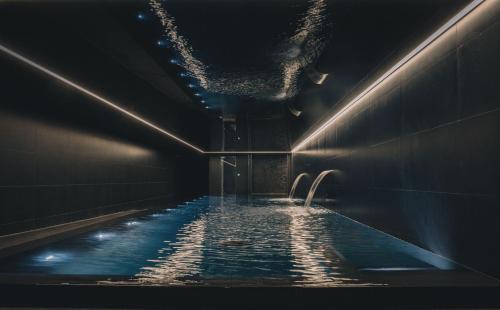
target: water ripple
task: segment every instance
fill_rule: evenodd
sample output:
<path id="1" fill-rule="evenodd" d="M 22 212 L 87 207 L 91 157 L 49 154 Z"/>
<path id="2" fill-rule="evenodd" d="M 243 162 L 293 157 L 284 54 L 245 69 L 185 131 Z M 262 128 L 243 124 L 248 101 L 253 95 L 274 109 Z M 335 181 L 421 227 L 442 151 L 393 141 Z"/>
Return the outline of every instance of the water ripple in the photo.
<path id="1" fill-rule="evenodd" d="M 296 28 L 280 42 L 276 42 L 275 48 L 264 53 L 274 65 L 268 67 L 267 71 L 257 70 L 248 67 L 243 70 L 225 71 L 204 62 L 195 56 L 196 52 L 189 43 L 187 38 L 180 34 L 176 20 L 168 11 L 163 1 L 157 0 L 149 0 L 149 4 L 152 11 L 157 17 L 163 27 L 163 32 L 172 44 L 172 47 L 179 56 L 179 62 L 186 70 L 191 77 L 197 80 L 201 87 L 212 93 L 256 98 L 270 100 L 284 100 L 296 96 L 299 90 L 299 79 L 306 68 L 314 64 L 321 54 L 329 40 L 330 32 L 330 24 L 326 0 L 308 0 L 308 8 L 302 15 L 297 17 Z"/>
<path id="2" fill-rule="evenodd" d="M 241 201 L 229 199 L 223 201 L 215 199 L 209 211 L 191 223 L 185 225 L 178 233 L 177 241 L 160 250 L 160 253 L 173 253 L 168 256 L 152 259 L 154 266 L 145 267 L 133 280 L 143 284 L 157 284 L 180 285 L 207 284 L 215 282 L 239 282 L 249 284 L 265 279 L 289 285 L 306 286 L 330 286 L 363 285 L 360 281 L 345 274 L 341 256 L 328 246 L 332 241 L 325 232 L 328 231 L 324 217 L 334 212 L 326 209 L 297 207 L 287 200 L 276 200 L 272 203 L 267 200 L 257 201 L 247 208 Z"/>

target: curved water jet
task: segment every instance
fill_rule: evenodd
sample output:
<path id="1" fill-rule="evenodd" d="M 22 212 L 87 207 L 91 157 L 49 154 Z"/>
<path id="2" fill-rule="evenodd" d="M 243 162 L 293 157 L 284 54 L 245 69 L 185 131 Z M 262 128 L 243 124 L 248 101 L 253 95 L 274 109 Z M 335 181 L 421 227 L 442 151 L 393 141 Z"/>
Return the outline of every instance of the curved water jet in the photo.
<path id="1" fill-rule="evenodd" d="M 316 190 L 323 179 L 329 174 L 334 172 L 336 170 L 325 170 L 318 175 L 312 184 L 307 196 L 306 200 L 304 204 L 304 207 L 310 207 L 312 200 L 316 191 Z"/>
<path id="2" fill-rule="evenodd" d="M 305 176 L 309 176 L 309 174 L 307 173 L 302 173 L 298 175 L 294 181 L 294 182 L 291 188 L 289 195 L 289 199 L 293 199 L 293 197 L 295 193 L 297 187 L 301 179 Z"/>

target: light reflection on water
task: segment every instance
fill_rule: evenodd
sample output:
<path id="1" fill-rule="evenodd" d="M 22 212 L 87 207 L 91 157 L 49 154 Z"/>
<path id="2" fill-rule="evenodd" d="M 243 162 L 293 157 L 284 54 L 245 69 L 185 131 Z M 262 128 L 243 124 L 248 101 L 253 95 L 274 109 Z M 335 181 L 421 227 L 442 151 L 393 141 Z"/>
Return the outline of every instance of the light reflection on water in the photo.
<path id="1" fill-rule="evenodd" d="M 172 285 L 187 284 L 191 283 L 188 277 L 199 275 L 201 271 L 199 267 L 203 258 L 203 247 L 205 232 L 206 222 L 204 218 L 200 218 L 182 228 L 178 234 L 178 241 L 168 245 L 168 248 L 163 248 L 159 250 L 160 255 L 171 249 L 175 250 L 173 254 L 166 256 L 162 256 L 148 261 L 155 263 L 153 267 L 143 267 L 143 271 L 136 275 L 137 281 L 144 283 L 168 283 Z"/>
<path id="2" fill-rule="evenodd" d="M 300 279 L 294 284 L 301 286 L 344 286 L 355 283 L 358 284 L 357 278 L 351 277 L 347 277 L 343 274 L 341 257 L 333 248 L 327 245 L 331 243 L 327 234 L 323 234 L 327 229 L 321 215 L 328 213 L 328 210 L 322 209 L 316 209 L 300 207 L 288 208 L 286 211 L 291 218 L 289 229 L 290 230 L 291 240 L 290 244 L 294 268 L 292 271 L 300 275 Z"/>
<path id="3" fill-rule="evenodd" d="M 205 197 L 185 204 L 175 209 L 143 216 L 89 233 L 52 244 L 0 263 L 0 272 L 40 273 L 62 275 L 89 275 L 108 276 L 112 280 L 103 283 L 162 285 L 234 285 L 325 286 L 362 286 L 387 284 L 382 280 L 367 280 L 366 272 L 384 271 L 388 272 L 451 269 L 455 267 L 451 262 L 427 251 L 339 215 L 333 211 L 317 206 L 308 208 L 302 207 L 303 200 L 259 198 L 252 199 Z M 127 276 L 129 280 L 113 280 L 118 275 Z"/>
<path id="4" fill-rule="evenodd" d="M 355 267 L 349 264 L 344 256 L 335 249 L 335 235 L 332 235 L 331 218 L 338 217 L 335 212 L 322 208 L 308 208 L 297 206 L 288 198 L 257 199 L 211 198 L 209 202 L 210 208 L 196 221 L 188 224 L 180 231 L 176 243 L 170 246 L 174 254 L 149 261 L 156 263 L 153 267 L 146 267 L 131 281 L 145 284 L 159 284 L 178 285 L 234 283 L 248 285 L 267 283 L 282 285 L 311 286 L 353 286 L 380 285 L 385 283 L 372 283 L 360 280 L 356 276 Z M 407 257 L 391 268 L 403 268 L 428 269 L 434 267 L 411 257 Z M 360 246 L 361 252 L 368 254 L 375 249 L 364 249 Z M 302 204 L 304 200 L 296 199 L 296 203 Z"/>

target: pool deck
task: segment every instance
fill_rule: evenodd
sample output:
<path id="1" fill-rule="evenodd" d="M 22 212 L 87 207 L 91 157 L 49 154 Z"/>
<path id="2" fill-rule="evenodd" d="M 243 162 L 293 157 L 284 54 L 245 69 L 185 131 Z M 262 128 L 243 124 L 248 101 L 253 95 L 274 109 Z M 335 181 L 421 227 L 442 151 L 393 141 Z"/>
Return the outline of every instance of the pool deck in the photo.
<path id="1" fill-rule="evenodd" d="M 58 225 L 41 228 L 18 233 L 0 236 L 0 257 L 8 256 L 18 252 L 27 250 L 33 247 L 37 247 L 60 239 L 91 230 L 101 225 L 111 223 L 146 211 L 146 209 L 141 209 L 139 210 L 128 210 L 100 216 L 92 218 L 75 221 Z"/>
<path id="2" fill-rule="evenodd" d="M 274 287 L 246 288 L 204 287 L 189 288 L 183 287 L 119 286 L 85 285 L 0 285 L 0 290 L 3 296 L 0 302 L 0 307 L 37 307 L 58 308 L 62 307 L 85 308 L 157 309 L 316 309 L 320 308 L 350 309 L 354 308 L 373 309 L 443 309 L 460 308 L 491 309 L 500 308 L 500 287 L 358 287 L 318 288 Z"/>

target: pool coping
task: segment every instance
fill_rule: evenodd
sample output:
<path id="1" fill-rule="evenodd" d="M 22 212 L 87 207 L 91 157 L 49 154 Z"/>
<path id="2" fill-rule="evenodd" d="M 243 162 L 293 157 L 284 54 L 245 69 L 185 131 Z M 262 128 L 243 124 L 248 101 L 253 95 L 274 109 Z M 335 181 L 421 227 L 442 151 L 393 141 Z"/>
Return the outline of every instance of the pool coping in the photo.
<path id="1" fill-rule="evenodd" d="M 141 214 L 163 209 L 168 208 L 175 208 L 186 199 L 175 199 L 165 203 L 161 206 L 145 207 L 137 209 L 131 209 L 78 220 L 55 225 L 38 228 L 33 229 L 0 236 L 0 258 L 9 256 L 56 241 L 64 239 L 87 232 L 99 227 L 121 221 L 127 218 L 134 217 Z"/>
<path id="2" fill-rule="evenodd" d="M 31 230 L 17 233 L 0 236 L 0 258 L 12 255 L 20 252 L 62 239 L 86 232 L 102 225 L 109 224 L 115 221 L 119 221 L 131 216 L 133 216 L 147 211 L 150 209 L 132 209 L 99 216 L 70 222 Z"/>

